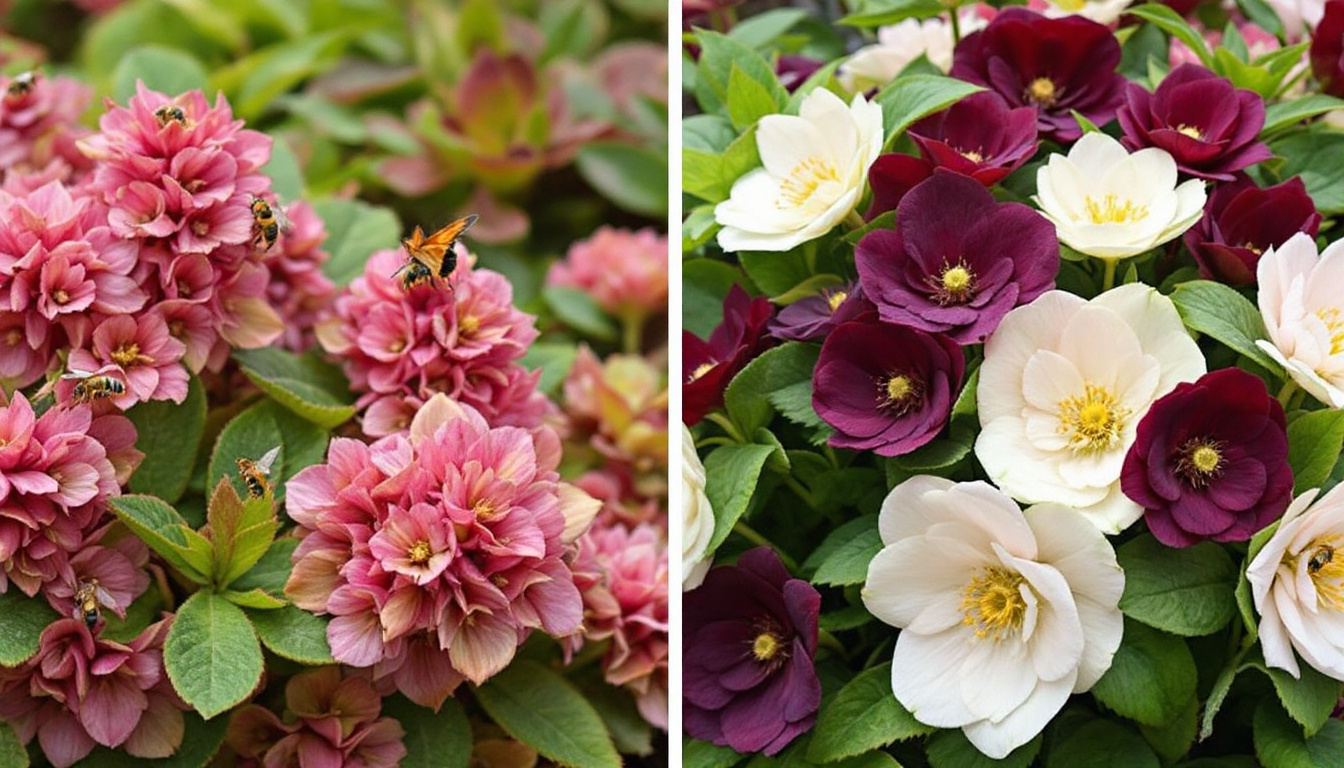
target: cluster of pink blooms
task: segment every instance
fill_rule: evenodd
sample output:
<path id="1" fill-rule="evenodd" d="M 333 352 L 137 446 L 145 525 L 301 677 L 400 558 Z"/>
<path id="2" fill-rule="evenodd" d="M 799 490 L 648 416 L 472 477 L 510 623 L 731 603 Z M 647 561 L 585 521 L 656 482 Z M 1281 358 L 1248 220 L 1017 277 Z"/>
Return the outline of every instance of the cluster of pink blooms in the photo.
<path id="1" fill-rule="evenodd" d="M 152 624 L 127 645 L 95 637 L 80 619 L 69 618 L 55 621 L 42 632 L 39 654 L 15 669 L 0 667 L 0 722 L 11 723 L 24 744 L 36 736 L 45 756 L 57 768 L 65 768 L 86 757 L 97 744 L 124 749 L 128 754 L 143 758 L 164 758 L 177 751 L 184 734 L 183 704 L 174 692 L 163 668 L 162 648 L 172 619 Z"/>
<path id="2" fill-rule="evenodd" d="M 436 708 L 465 679 L 478 683 L 504 669 L 525 637 L 536 628 L 558 638 L 581 630 L 582 598 L 562 554 L 589 526 L 599 504 L 581 491 L 559 481 L 560 440 L 552 430 L 490 425 L 478 410 L 439 393 L 419 409 L 406 434 L 393 434 L 370 444 L 347 438 L 333 439 L 326 462 L 303 470 L 287 484 L 287 509 L 303 534 L 285 592 L 300 609 L 334 616 L 326 631 L 335 660 L 357 667 L 372 667 L 374 684 L 385 693 L 394 687 L 419 704 Z"/>
<path id="3" fill-rule="evenodd" d="M 26 78 L 0 77 L 0 168 L 30 172 L 47 169 L 50 174 L 63 177 L 90 169 L 93 163 L 77 149 L 77 141 L 91 132 L 78 124 L 78 118 L 92 100 L 92 89 L 76 80 L 63 77 L 45 78 L 37 73 Z"/>
<path id="4" fill-rule="evenodd" d="M 356 404 L 363 412 L 363 431 L 373 438 L 403 432 L 419 408 L 436 393 L 444 393 L 480 412 L 490 424 L 536 428 L 553 406 L 535 389 L 541 371 L 530 372 L 517 362 L 538 335 L 533 318 L 512 306 L 512 285 L 499 272 L 471 267 L 471 258 L 459 245 L 457 269 L 442 282 L 406 290 L 392 276 L 407 258 L 402 251 L 379 251 L 371 257 L 362 276 L 356 278 L 334 302 L 334 312 L 316 327 L 321 346 L 341 358 L 353 391 L 362 393 Z"/>
<path id="5" fill-rule="evenodd" d="M 290 679 L 285 686 L 286 710 L 294 717 L 287 723 L 262 706 L 250 705 L 235 713 L 230 722 L 226 743 L 241 757 L 238 768 L 271 768 L 275 766 L 302 766 L 306 768 L 396 768 L 406 753 L 403 727 L 393 718 L 381 717 L 381 698 L 365 675 L 342 673 L 342 668 L 331 666 L 301 672 Z"/>
<path id="6" fill-rule="evenodd" d="M 313 330 L 320 316 L 329 306 L 336 293 L 335 285 L 321 270 L 331 256 L 320 248 L 327 235 L 324 223 L 307 201 L 297 201 L 284 209 L 292 228 L 282 235 L 278 244 L 266 252 L 264 262 L 271 274 L 267 292 L 270 302 L 285 320 L 285 327 L 279 341 L 282 346 L 295 352 L 305 350 L 317 343 Z"/>
<path id="7" fill-rule="evenodd" d="M 590 295 L 608 313 L 626 322 L 641 322 L 644 318 L 668 313 L 668 240 L 651 229 L 633 231 L 602 226 L 590 238 L 573 243 L 565 259 L 553 263 L 547 276 L 547 285 L 576 288 Z"/>

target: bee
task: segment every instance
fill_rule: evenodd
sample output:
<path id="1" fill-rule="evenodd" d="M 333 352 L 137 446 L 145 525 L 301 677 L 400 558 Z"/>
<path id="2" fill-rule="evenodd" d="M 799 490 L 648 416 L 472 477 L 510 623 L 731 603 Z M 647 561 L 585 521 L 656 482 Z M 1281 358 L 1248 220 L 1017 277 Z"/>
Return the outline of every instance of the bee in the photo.
<path id="1" fill-rule="evenodd" d="M 254 220 L 253 248 L 258 253 L 264 253 L 274 246 L 280 233 L 290 231 L 293 225 L 279 206 L 273 206 L 263 199 L 258 197 L 252 197 L 250 207 Z"/>
<path id="2" fill-rule="evenodd" d="M 119 380 L 107 375 L 97 375 L 89 372 L 72 370 L 65 374 L 60 378 L 77 380 L 73 389 L 73 398 L 75 403 L 86 404 L 97 400 L 120 395 L 125 393 L 125 385 Z"/>
<path id="3" fill-rule="evenodd" d="M 33 71 L 26 71 L 15 76 L 6 89 L 6 95 L 8 99 L 17 100 L 29 94 L 37 84 L 37 73 Z"/>
<path id="4" fill-rule="evenodd" d="M 263 498 L 270 490 L 270 485 L 267 479 L 281 447 L 277 446 L 268 451 L 257 461 L 241 458 L 237 459 L 240 477 L 247 488 L 250 498 Z"/>
<path id="5" fill-rule="evenodd" d="M 181 125 L 184 129 L 190 127 L 190 122 L 185 113 L 179 106 L 168 104 L 160 107 L 154 111 L 154 115 L 159 121 L 161 125 L 165 127 L 171 122 L 175 122 Z"/>
<path id="6" fill-rule="evenodd" d="M 420 227 L 416 227 L 411 237 L 402 240 L 409 256 L 406 262 L 392 277 L 400 276 L 403 289 L 408 291 L 417 286 L 431 282 L 435 277 L 445 278 L 453 272 L 457 264 L 457 256 L 453 248 L 455 243 L 478 219 L 477 214 L 471 214 L 449 224 L 441 229 L 426 237 Z"/>
<path id="7" fill-rule="evenodd" d="M 92 630 L 97 624 L 101 617 L 100 606 L 115 610 L 117 606 L 115 601 L 109 593 L 100 586 L 98 579 L 92 578 L 87 581 L 80 581 L 74 596 L 75 606 L 72 612 L 72 618 L 82 620 L 88 629 Z"/>
<path id="8" fill-rule="evenodd" d="M 1314 552 L 1308 563 L 1307 569 L 1309 573 L 1314 574 L 1332 562 L 1335 551 L 1332 546 L 1323 544 Z"/>

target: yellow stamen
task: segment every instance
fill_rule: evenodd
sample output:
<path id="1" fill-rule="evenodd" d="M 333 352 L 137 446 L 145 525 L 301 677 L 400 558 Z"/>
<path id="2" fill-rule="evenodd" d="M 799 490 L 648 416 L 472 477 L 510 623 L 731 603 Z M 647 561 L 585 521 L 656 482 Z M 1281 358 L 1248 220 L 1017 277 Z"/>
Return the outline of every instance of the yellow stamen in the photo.
<path id="1" fill-rule="evenodd" d="M 878 409 L 890 409 L 897 416 L 902 415 L 917 405 L 922 397 L 922 382 L 917 379 L 901 373 L 896 373 L 879 382 Z"/>
<path id="2" fill-rule="evenodd" d="M 138 344 L 132 343 L 122 345 L 112 352 L 111 356 L 114 362 L 121 366 L 126 367 L 138 361 L 142 358 Z"/>
<path id="3" fill-rule="evenodd" d="M 1344 544 L 1337 535 L 1327 539 L 1313 541 L 1303 553 L 1311 552 L 1307 565 L 1307 570 L 1316 590 L 1318 606 L 1335 611 L 1344 611 L 1344 557 L 1337 551 L 1339 546 Z"/>
<path id="4" fill-rule="evenodd" d="M 474 315 L 467 315 L 460 318 L 458 324 L 459 335 L 470 335 L 476 332 L 480 327 L 480 319 Z"/>
<path id="5" fill-rule="evenodd" d="M 779 196 L 776 201 L 777 208 L 802 207 L 825 182 L 840 182 L 838 170 L 828 161 L 816 156 L 812 156 L 795 165 L 781 184 Z"/>
<path id="6" fill-rule="evenodd" d="M 418 540 L 408 551 L 408 558 L 411 563 L 415 565 L 422 565 L 428 562 L 431 556 L 432 552 L 431 548 L 428 542 L 424 540 Z"/>
<path id="7" fill-rule="evenodd" d="M 933 297 L 940 305 L 963 304 L 975 296 L 976 284 L 976 275 L 971 269 L 962 263 L 950 266 L 945 265 L 939 276 L 930 280 L 934 291 Z"/>
<path id="8" fill-rule="evenodd" d="M 693 382 L 702 377 L 715 367 L 716 363 L 712 362 L 706 362 L 697 367 L 692 373 L 687 383 Z"/>
<path id="9" fill-rule="evenodd" d="M 958 154 L 959 154 L 972 162 L 978 164 L 984 162 L 985 158 L 978 150 L 958 150 Z"/>
<path id="10" fill-rule="evenodd" d="M 1027 87 L 1025 95 L 1028 100 L 1036 104 L 1046 107 L 1051 107 L 1055 105 L 1058 95 L 1057 87 L 1053 81 L 1044 77 L 1037 77 Z"/>
<path id="11" fill-rule="evenodd" d="M 959 609 L 963 614 L 963 625 L 975 627 L 975 637 L 998 640 L 1005 634 L 1018 631 L 1021 627 L 1027 610 L 1027 604 L 1022 594 L 1021 586 L 1024 582 L 1022 575 L 997 566 L 983 568 L 980 576 L 973 577 L 964 590 Z"/>
<path id="12" fill-rule="evenodd" d="M 1344 352 L 1344 319 L 1339 308 L 1331 307 L 1318 310 L 1315 314 L 1325 323 L 1330 342 L 1330 355 L 1338 355 Z"/>
<path id="13" fill-rule="evenodd" d="M 753 654 L 757 660 L 762 662 L 771 660 L 780 650 L 782 646 L 779 639 L 773 634 L 769 632 L 763 632 L 754 639 L 752 650 Z"/>
<path id="14" fill-rule="evenodd" d="M 847 293 L 843 291 L 836 291 L 827 296 L 827 302 L 832 313 L 834 313 L 839 307 L 848 297 Z"/>
<path id="15" fill-rule="evenodd" d="M 1079 453 L 1092 453 L 1108 450 L 1117 444 L 1130 411 L 1120 406 L 1114 394 L 1102 386 L 1086 383 L 1082 395 L 1068 398 L 1059 402 L 1059 433 L 1068 436 L 1070 448 Z"/>
<path id="16" fill-rule="evenodd" d="M 487 520 L 491 518 L 495 511 L 495 507 L 492 502 L 487 499 L 480 499 L 475 504 L 472 509 L 478 520 Z"/>
<path id="17" fill-rule="evenodd" d="M 1177 132 L 1196 140 L 1203 141 L 1205 137 L 1199 128 L 1182 124 L 1176 127 Z"/>
<path id="18" fill-rule="evenodd" d="M 1114 194 L 1107 193 L 1100 203 L 1089 195 L 1084 197 L 1084 203 L 1088 216 L 1093 224 L 1117 224 L 1136 223 L 1146 218 L 1149 212 L 1147 206 L 1136 206 L 1132 201 L 1126 200 L 1121 203 Z"/>

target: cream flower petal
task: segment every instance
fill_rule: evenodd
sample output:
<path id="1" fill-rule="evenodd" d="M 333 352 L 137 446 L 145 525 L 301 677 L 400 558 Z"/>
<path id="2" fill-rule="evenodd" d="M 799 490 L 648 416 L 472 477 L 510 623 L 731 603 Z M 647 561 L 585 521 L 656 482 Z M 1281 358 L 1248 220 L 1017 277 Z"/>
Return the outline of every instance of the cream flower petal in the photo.
<path id="1" fill-rule="evenodd" d="M 893 657 L 892 686 L 894 695 L 920 722 L 942 728 L 958 728 L 977 720 L 960 695 L 947 695 L 948 672 L 959 668 L 966 649 L 965 631 L 955 628 L 931 635 L 908 632 L 899 635 Z"/>
<path id="2" fill-rule="evenodd" d="M 1068 678 L 1057 681 L 1039 682 L 1027 700 L 1007 717 L 997 722 L 983 720 L 972 723 L 963 728 L 963 732 L 973 745 L 988 757 L 1001 760 L 1026 741 L 1018 741 L 1018 733 L 1040 733 L 1068 699 L 1073 686 L 1073 680 Z"/>
<path id="3" fill-rule="evenodd" d="M 982 426 L 999 417 L 1020 416 L 1025 401 L 1022 394 L 1022 371 L 1029 360 L 1039 349 L 1056 347 L 1065 325 L 1086 301 L 1078 296 L 1062 291 L 1047 291 L 1029 305 L 1035 309 L 1030 314 L 1015 310 L 1006 314 L 998 329 L 986 341 L 985 354 L 976 391 L 978 413 Z"/>

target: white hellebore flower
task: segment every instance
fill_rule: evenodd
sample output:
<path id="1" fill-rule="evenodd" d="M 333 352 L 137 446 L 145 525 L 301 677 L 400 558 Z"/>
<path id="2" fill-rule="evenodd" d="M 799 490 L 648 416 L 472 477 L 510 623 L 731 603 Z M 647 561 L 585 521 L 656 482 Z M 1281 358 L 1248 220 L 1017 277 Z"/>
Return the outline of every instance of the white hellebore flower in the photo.
<path id="1" fill-rule="evenodd" d="M 1059 18 L 1072 15 L 1077 15 L 1107 25 L 1117 21 L 1134 0 L 1047 0 L 1044 15 L 1048 18 Z"/>
<path id="2" fill-rule="evenodd" d="M 692 589 L 700 585 L 712 563 L 711 553 L 707 551 L 715 530 L 715 516 L 704 490 L 706 481 L 705 469 L 699 458 L 691 431 L 682 423 L 682 559 L 683 591 Z"/>
<path id="3" fill-rule="evenodd" d="M 1344 244 L 1334 242 L 1318 255 L 1313 237 L 1298 232 L 1282 245 L 1265 252 L 1258 263 L 1259 305 L 1272 343 L 1260 339 L 1257 344 L 1284 366 L 1292 379 L 1313 396 L 1333 408 L 1344 408 L 1344 292 Z"/>
<path id="4" fill-rule="evenodd" d="M 884 548 L 871 561 L 862 594 L 866 608 L 880 620 L 901 628 L 893 656 L 892 685 L 895 696 L 921 723 L 944 728 L 959 728 L 982 753 L 998 760 L 1036 736 L 1073 694 L 1089 690 L 1110 666 L 1123 634 L 1123 619 L 1118 607 L 1125 580 L 1112 547 L 1094 526 L 1072 509 L 1049 503 L 1022 510 L 1009 498 L 984 482 L 955 483 L 939 477 L 917 476 L 895 487 L 883 503 L 878 524 Z"/>
<path id="5" fill-rule="evenodd" d="M 1171 391 L 1178 383 L 1193 381 L 1206 372 L 1205 359 L 1183 325 L 1172 301 L 1149 286 L 1136 283 L 1113 289 L 1089 301 L 1063 291 L 1051 291 L 1008 313 L 987 341 L 976 393 L 982 430 L 973 450 L 993 482 L 1013 498 L 1026 503 L 1053 502 L 1077 508 L 1105 533 L 1118 533 L 1142 516 L 1142 508 L 1123 494 L 1119 481 L 1124 457 L 1135 439 L 1137 425 L 1155 400 Z"/>
<path id="6" fill-rule="evenodd" d="M 1319 489 L 1309 490 L 1294 500 L 1279 523 L 1279 527 L 1248 566 L 1247 575 L 1256 609 L 1260 615 L 1259 634 L 1266 663 L 1301 678 L 1294 648 L 1310 666 L 1337 680 L 1344 680 L 1344 484 L 1332 489 L 1312 505 Z"/>
<path id="7" fill-rule="evenodd" d="M 1087 132 L 1077 141 L 1066 156 L 1053 153 L 1037 173 L 1037 195 L 1033 197 L 1043 213 L 1056 227 L 1059 239 L 1076 251 L 1106 260 L 1116 260 L 1143 253 L 1182 234 L 1201 217 L 1206 199 L 1203 181 L 1194 178 L 1177 185 L 1177 166 L 1171 155 L 1161 148 L 1145 148 L 1130 154 L 1116 139 L 1099 132 Z"/>
<path id="8" fill-rule="evenodd" d="M 848 108 L 838 96 L 820 87 L 802 99 L 799 115 L 768 115 L 760 119 L 756 135 L 757 148 L 764 167 L 750 171 L 734 183 L 729 199 L 715 206 L 716 221 L 723 226 L 717 241 L 726 251 L 786 251 L 827 232 L 853 211 L 863 190 L 869 167 L 881 152 L 884 130 L 881 106 L 856 94 Z"/>
<path id="9" fill-rule="evenodd" d="M 880 27 L 877 32 L 877 43 L 862 47 L 841 64 L 837 72 L 838 81 L 850 92 L 861 92 L 886 85 L 911 63 L 922 55 L 945 74 L 951 68 L 955 43 L 950 22 L 940 16 L 922 20 L 910 18 L 893 25 Z M 959 20 L 963 37 L 986 26 L 988 21 L 972 10 L 960 13 Z"/>

